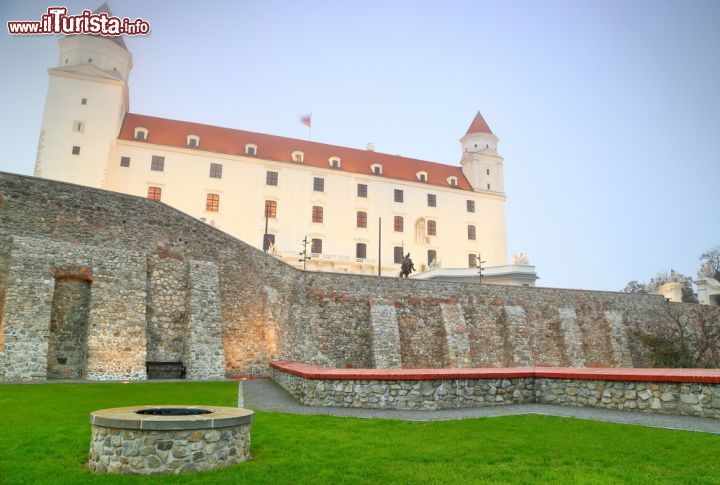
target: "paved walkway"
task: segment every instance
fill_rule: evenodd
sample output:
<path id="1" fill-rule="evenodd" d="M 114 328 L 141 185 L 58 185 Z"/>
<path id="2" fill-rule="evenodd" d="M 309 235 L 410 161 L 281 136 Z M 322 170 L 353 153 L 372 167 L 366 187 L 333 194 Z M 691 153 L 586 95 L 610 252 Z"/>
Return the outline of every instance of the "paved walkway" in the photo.
<path id="1" fill-rule="evenodd" d="M 617 411 L 602 409 L 540 404 L 513 405 L 484 408 L 455 409 L 431 411 L 392 410 L 305 406 L 300 403 L 286 391 L 269 379 L 244 380 L 239 382 L 239 405 L 255 410 L 296 414 L 326 415 L 346 417 L 394 419 L 413 421 L 434 421 L 532 414 L 539 414 L 645 426 L 720 434 L 720 420 L 716 419 L 666 415 L 627 411 Z"/>

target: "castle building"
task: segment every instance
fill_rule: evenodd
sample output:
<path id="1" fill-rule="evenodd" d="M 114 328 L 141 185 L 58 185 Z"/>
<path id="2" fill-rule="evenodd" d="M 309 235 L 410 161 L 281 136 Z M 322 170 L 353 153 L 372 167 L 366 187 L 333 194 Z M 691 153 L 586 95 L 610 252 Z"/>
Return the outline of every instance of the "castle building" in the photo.
<path id="1" fill-rule="evenodd" d="M 366 149 L 354 149 L 310 141 L 130 113 L 128 82 L 133 58 L 122 39 L 77 34 L 59 39 L 58 66 L 48 69 L 49 84 L 35 167 L 36 176 L 155 199 L 178 209 L 298 267 L 306 265 L 308 270 L 367 274 L 397 275 L 403 255 L 410 252 L 418 272 L 436 268 L 470 268 L 476 266 L 480 253 L 487 267 L 503 267 L 507 263 L 503 159 L 498 153 L 498 139 L 478 111 L 462 139 L 460 167 L 377 152 L 370 143 Z M 304 261 L 303 248 L 311 259 Z"/>

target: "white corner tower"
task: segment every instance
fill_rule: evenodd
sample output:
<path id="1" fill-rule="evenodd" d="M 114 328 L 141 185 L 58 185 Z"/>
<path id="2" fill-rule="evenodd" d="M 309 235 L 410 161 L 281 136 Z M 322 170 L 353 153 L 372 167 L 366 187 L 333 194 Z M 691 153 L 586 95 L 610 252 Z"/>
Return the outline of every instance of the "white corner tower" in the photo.
<path id="1" fill-rule="evenodd" d="M 49 83 L 35 166 L 35 176 L 101 188 L 107 188 L 111 157 L 122 122 L 129 108 L 128 79 L 132 64 L 132 56 L 121 37 L 106 37 L 91 35 L 73 35 L 60 38 L 58 66 L 48 69 Z M 94 12 L 112 15 L 106 3 Z"/>
<path id="2" fill-rule="evenodd" d="M 504 193 L 503 158 L 497 154 L 497 147 L 499 140 L 493 133 L 478 110 L 466 134 L 460 140 L 462 147 L 462 155 L 461 164 L 463 172 L 474 190 L 499 193 Z"/>

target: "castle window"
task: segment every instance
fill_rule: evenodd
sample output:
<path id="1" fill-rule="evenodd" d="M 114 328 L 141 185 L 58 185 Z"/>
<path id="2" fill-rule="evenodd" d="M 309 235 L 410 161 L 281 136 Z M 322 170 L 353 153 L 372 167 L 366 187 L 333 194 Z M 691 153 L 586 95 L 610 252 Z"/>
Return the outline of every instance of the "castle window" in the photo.
<path id="1" fill-rule="evenodd" d="M 371 172 L 376 175 L 382 175 L 383 170 L 381 164 L 376 163 L 371 165 Z"/>
<path id="2" fill-rule="evenodd" d="M 300 151 L 293 151 L 291 155 L 292 160 L 296 162 L 300 163 L 304 162 L 304 153 Z"/>
<path id="3" fill-rule="evenodd" d="M 120 164 L 121 167 L 129 167 L 130 165 L 130 157 L 121 157 Z"/>
<path id="4" fill-rule="evenodd" d="M 222 171 L 223 167 L 222 164 L 214 163 L 210 163 L 210 167 L 209 176 L 211 178 L 221 179 L 222 177 Z"/>
<path id="5" fill-rule="evenodd" d="M 467 200 L 466 203 L 467 212 L 475 213 L 475 201 L 471 200 Z"/>
<path id="6" fill-rule="evenodd" d="M 320 239 L 313 238 L 311 241 L 311 253 L 314 255 L 320 255 L 322 252 L 322 240 Z"/>
<path id="7" fill-rule="evenodd" d="M 394 231 L 397 232 L 403 232 L 404 230 L 404 218 L 401 216 L 394 216 Z"/>
<path id="8" fill-rule="evenodd" d="M 427 194 L 427 201 L 428 207 L 436 207 L 437 202 L 436 201 L 436 195 L 434 194 Z"/>
<path id="9" fill-rule="evenodd" d="M 189 147 L 197 147 L 199 146 L 200 140 L 199 136 L 193 135 L 188 135 L 186 141 L 186 145 Z"/>
<path id="10" fill-rule="evenodd" d="M 394 249 L 394 263 L 397 264 L 401 264 L 403 259 L 403 247 L 399 246 L 395 246 Z"/>
<path id="11" fill-rule="evenodd" d="M 323 223 L 323 211 L 324 213 L 323 207 L 319 206 L 313 206 L 312 209 L 312 222 L 315 223 Z"/>
<path id="12" fill-rule="evenodd" d="M 490 169 L 486 169 L 486 174 L 489 175 L 490 175 Z"/>
<path id="13" fill-rule="evenodd" d="M 82 98 L 81 101 L 81 105 L 87 105 L 87 98 Z"/>
<path id="14" fill-rule="evenodd" d="M 332 157 L 327 161 L 329 161 L 329 165 L 333 168 L 340 168 L 341 166 L 341 159 L 338 157 Z"/>
<path id="15" fill-rule="evenodd" d="M 72 154 L 75 155 L 79 155 L 80 153 L 80 147 L 78 146 L 73 146 L 72 149 Z"/>
<path id="16" fill-rule="evenodd" d="M 253 144 L 246 144 L 245 147 L 245 154 L 250 156 L 254 156 L 257 155 L 257 146 Z"/>
<path id="17" fill-rule="evenodd" d="M 133 138 L 136 140 L 142 141 L 147 140 L 148 135 L 148 131 L 147 129 L 138 127 L 139 128 L 135 128 Z"/>
<path id="18" fill-rule="evenodd" d="M 427 235 L 430 236 L 436 236 L 437 234 L 437 226 L 436 221 L 432 220 L 428 220 L 427 223 Z"/>
<path id="19" fill-rule="evenodd" d="M 206 211 L 213 212 L 218 212 L 219 208 L 219 195 L 217 194 L 207 194 L 206 203 Z"/>
<path id="20" fill-rule="evenodd" d="M 427 172 L 423 171 L 419 171 L 421 172 L 417 172 L 416 175 L 417 179 L 422 182 L 427 182 L 428 178 L 428 176 Z"/>
<path id="21" fill-rule="evenodd" d="M 148 189 L 148 193 L 147 198 L 151 200 L 158 201 L 162 200 L 161 199 L 161 191 L 162 191 L 160 187 L 149 187 Z"/>
<path id="22" fill-rule="evenodd" d="M 265 234 L 264 240 L 263 249 L 266 252 L 270 250 L 270 245 L 275 246 L 275 235 L 273 234 Z"/>
<path id="23" fill-rule="evenodd" d="M 437 259 L 437 254 L 436 250 L 428 250 L 427 253 L 427 258 L 428 264 L 429 266 L 433 264 Z"/>
<path id="24" fill-rule="evenodd" d="M 491 186 L 488 182 L 487 186 L 487 190 L 490 190 L 491 188 Z"/>
<path id="25" fill-rule="evenodd" d="M 266 200 L 265 203 L 265 217 L 269 218 L 270 219 L 274 219 L 276 218 L 277 208 L 277 202 L 273 200 Z"/>
<path id="26" fill-rule="evenodd" d="M 401 203 L 404 202 L 404 194 L 403 190 L 398 189 L 394 189 L 394 201 L 397 202 Z"/>
<path id="27" fill-rule="evenodd" d="M 477 267 L 478 266 L 477 261 L 477 255 L 475 254 L 469 254 L 468 257 L 468 267 L 473 268 Z"/>
<path id="28" fill-rule="evenodd" d="M 165 158 L 162 156 L 157 156 L 153 155 L 152 157 L 151 166 L 151 170 L 154 171 L 160 171 L 160 172 L 164 171 L 164 164 Z"/>
<path id="29" fill-rule="evenodd" d="M 319 192 L 324 192 L 324 179 L 320 177 L 314 177 L 313 184 L 313 190 Z"/>
<path id="30" fill-rule="evenodd" d="M 469 240 L 476 240 L 476 226 L 474 225 L 468 225 L 467 228 L 467 236 Z"/>
<path id="31" fill-rule="evenodd" d="M 457 177 L 451 176 L 452 177 L 448 177 L 447 180 L 448 184 L 452 187 L 456 187 L 458 186 L 458 182 Z"/>
<path id="32" fill-rule="evenodd" d="M 365 259 L 367 256 L 367 247 L 365 243 L 356 243 L 356 258 L 359 259 Z"/>
<path id="33" fill-rule="evenodd" d="M 356 215 L 356 226 L 359 228 L 367 228 L 367 213 L 363 211 L 358 211 Z"/>
<path id="34" fill-rule="evenodd" d="M 357 196 L 360 197 L 367 198 L 367 185 L 365 184 L 357 184 Z"/>
<path id="35" fill-rule="evenodd" d="M 83 133 L 84 131 L 84 122 L 80 121 L 74 121 L 73 124 L 73 132 Z"/>
<path id="36" fill-rule="evenodd" d="M 277 186 L 278 184 L 278 172 L 271 171 L 267 171 L 266 174 L 266 185 L 273 186 Z"/>

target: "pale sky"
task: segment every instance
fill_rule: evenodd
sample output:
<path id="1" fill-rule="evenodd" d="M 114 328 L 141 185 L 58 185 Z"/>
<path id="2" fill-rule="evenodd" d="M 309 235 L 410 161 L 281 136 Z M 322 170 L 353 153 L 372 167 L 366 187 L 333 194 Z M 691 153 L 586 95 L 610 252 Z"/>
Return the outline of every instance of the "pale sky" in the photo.
<path id="1" fill-rule="evenodd" d="M 457 165 L 461 155 L 459 140 L 479 109 L 500 141 L 499 152 L 504 157 L 507 200 L 508 254 L 525 251 L 540 276 L 539 286 L 619 290 L 630 280 L 646 280 L 669 267 L 695 277 L 699 254 L 720 242 L 720 1 L 359 1 L 221 1 L 189 2 L 117 0 L 108 2 L 115 15 L 149 20 L 152 35 L 125 39 L 135 59 L 129 82 L 131 112 L 300 138 L 308 134 L 297 118 L 313 110 L 313 140 L 360 149 L 372 141 L 378 151 Z M 102 1 L 41 2 L 0 0 L 0 62 L 0 131 L 3 141 L 0 170 L 32 175 L 47 85 L 47 69 L 57 62 L 57 37 L 9 37 L 4 23 L 8 20 L 38 20 L 49 5 L 66 5 L 72 14 L 97 7 Z"/>

